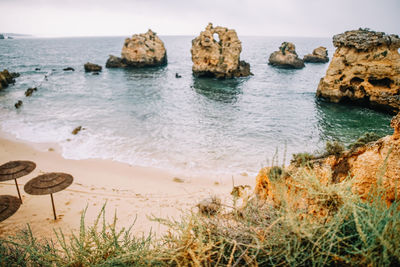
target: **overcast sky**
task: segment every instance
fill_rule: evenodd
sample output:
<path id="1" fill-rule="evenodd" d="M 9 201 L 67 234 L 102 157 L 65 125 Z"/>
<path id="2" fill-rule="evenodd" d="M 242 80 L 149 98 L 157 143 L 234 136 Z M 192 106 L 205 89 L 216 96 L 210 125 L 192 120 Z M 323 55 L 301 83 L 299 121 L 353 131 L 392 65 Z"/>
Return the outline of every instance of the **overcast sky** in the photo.
<path id="1" fill-rule="evenodd" d="M 136 33 L 145 32 L 149 27 L 161 35 L 197 35 L 209 22 L 230 28 L 236 29 L 239 35 L 298 36 L 328 37 L 346 30 L 368 27 L 374 30 L 390 33 L 400 34 L 400 0 L 289 0 L 134 0 L 0 0 L 0 32 L 24 33 L 42 36 L 109 36 L 113 35 L 126 36 Z"/>

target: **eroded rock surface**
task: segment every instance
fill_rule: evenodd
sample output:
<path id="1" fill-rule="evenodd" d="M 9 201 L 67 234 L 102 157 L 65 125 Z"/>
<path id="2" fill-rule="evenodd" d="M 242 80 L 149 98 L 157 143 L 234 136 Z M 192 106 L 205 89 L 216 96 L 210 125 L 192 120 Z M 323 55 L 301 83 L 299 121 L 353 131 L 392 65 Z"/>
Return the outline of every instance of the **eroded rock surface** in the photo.
<path id="1" fill-rule="evenodd" d="M 279 50 L 272 53 L 269 58 L 269 64 L 273 66 L 284 68 L 300 69 L 304 67 L 305 66 L 303 60 L 299 58 L 295 50 L 295 46 L 293 43 L 287 42 L 283 42 L 279 48 Z"/>
<path id="2" fill-rule="evenodd" d="M 277 171 L 275 167 L 263 168 L 259 173 L 257 177 L 256 188 L 256 194 L 262 199 L 268 200 L 275 205 L 280 205 L 284 202 L 297 209 L 303 209 L 309 214 L 324 216 L 328 214 L 332 207 L 326 205 L 333 202 L 340 206 L 340 197 L 325 192 L 325 195 L 317 190 L 318 184 L 322 184 L 327 188 L 331 185 L 335 184 L 339 185 L 347 183 L 350 187 L 352 193 L 357 194 L 365 201 L 369 201 L 371 197 L 380 195 L 388 205 L 399 199 L 400 185 L 400 113 L 392 119 L 391 124 L 394 129 L 394 134 L 344 152 L 338 156 L 333 155 L 309 162 L 306 166 L 302 167 L 291 165 L 286 169 Z M 314 176 L 319 181 L 309 183 L 309 186 L 305 186 L 304 181 L 308 177 L 312 180 Z"/>
<path id="3" fill-rule="evenodd" d="M 11 73 L 11 75 L 8 70 L 4 69 L 1 73 L 0 71 L 0 90 L 4 88 L 8 87 L 9 84 L 14 84 L 15 82 L 15 81 L 14 77 L 18 77 L 15 73 Z"/>
<path id="4" fill-rule="evenodd" d="M 400 38 L 396 35 L 388 35 L 382 32 L 377 32 L 361 29 L 338 34 L 333 37 L 333 44 L 337 48 L 332 59 L 327 71 L 326 76 L 321 79 L 317 91 L 317 96 L 324 98 L 332 102 L 349 102 L 387 111 L 394 114 L 400 111 L 400 56 L 398 50 L 400 47 Z"/>
<path id="5" fill-rule="evenodd" d="M 106 67 L 109 68 L 142 67 L 152 67 L 161 66 L 167 64 L 167 54 L 165 49 L 164 44 L 158 36 L 153 31 L 149 29 L 146 33 L 140 34 L 134 34 L 131 38 L 127 38 L 124 43 L 121 54 L 121 58 L 114 56 L 110 55 L 110 58 L 107 60 Z"/>
<path id="6" fill-rule="evenodd" d="M 312 54 L 308 54 L 304 56 L 303 60 L 304 62 L 313 63 L 325 63 L 329 61 L 328 52 L 326 48 L 321 46 L 313 50 Z"/>
<path id="7" fill-rule="evenodd" d="M 240 54 L 242 49 L 241 42 L 238 37 L 235 30 L 219 26 L 215 27 L 210 23 L 209 23 L 205 30 L 201 32 L 199 36 L 192 40 L 192 46 L 191 50 L 193 65 L 192 70 L 194 75 L 198 77 L 211 77 L 224 78 L 243 77 L 251 75 L 250 68 L 250 64 L 240 60 Z"/>

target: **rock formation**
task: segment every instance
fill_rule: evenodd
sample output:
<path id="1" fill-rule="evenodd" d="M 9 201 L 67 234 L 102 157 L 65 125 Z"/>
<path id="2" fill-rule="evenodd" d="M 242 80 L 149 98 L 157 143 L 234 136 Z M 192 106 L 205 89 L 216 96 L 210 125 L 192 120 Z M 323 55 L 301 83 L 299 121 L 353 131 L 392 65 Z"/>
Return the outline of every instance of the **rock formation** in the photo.
<path id="1" fill-rule="evenodd" d="M 315 194 L 315 186 L 319 183 L 327 186 L 335 184 L 339 185 L 347 183 L 350 187 L 353 194 L 358 194 L 363 200 L 368 201 L 370 197 L 380 195 L 385 202 L 389 205 L 395 201 L 400 199 L 400 174 L 400 113 L 392 119 L 391 125 L 394 129 L 393 135 L 384 137 L 376 141 L 343 152 L 339 155 L 332 155 L 319 159 L 310 161 L 305 167 L 298 167 L 293 164 L 285 170 L 277 167 L 267 168 L 263 168 L 257 176 L 256 193 L 260 198 L 270 201 L 276 205 L 280 205 L 282 201 L 289 203 L 292 207 L 305 209 L 309 214 L 316 214 L 324 216 L 329 212 L 329 208 L 323 205 L 323 201 L 340 203 L 340 196 L 330 195 L 322 196 L 326 199 L 321 201 L 320 194 L 313 195 L 313 189 Z M 318 183 L 313 182 L 310 187 L 304 186 L 305 177 L 317 177 Z"/>
<path id="2" fill-rule="evenodd" d="M 400 46 L 400 38 L 396 35 L 388 35 L 382 32 L 377 32 L 361 29 L 338 34 L 333 37 L 333 44 L 337 48 L 327 71 L 326 76 L 321 79 L 317 91 L 317 96 L 324 98 L 332 102 L 350 102 L 363 105 L 372 108 L 384 110 L 393 113 L 397 113 L 400 109 L 400 56 L 398 50 Z"/>
<path id="3" fill-rule="evenodd" d="M 102 67 L 99 65 L 88 62 L 84 65 L 85 72 L 98 72 L 102 70 Z"/>
<path id="4" fill-rule="evenodd" d="M 273 66 L 284 68 L 299 69 L 303 68 L 305 66 L 303 60 L 299 58 L 295 50 L 295 46 L 293 43 L 287 42 L 283 42 L 279 48 L 279 51 L 276 51 L 271 54 L 269 58 L 269 64 Z"/>
<path id="5" fill-rule="evenodd" d="M 8 87 L 9 84 L 14 84 L 15 82 L 15 81 L 14 77 L 18 77 L 17 74 L 18 73 L 12 73 L 10 74 L 8 70 L 4 69 L 1 73 L 0 71 L 0 90 L 4 88 Z"/>
<path id="6" fill-rule="evenodd" d="M 20 100 L 18 100 L 14 105 L 16 109 L 19 109 L 23 104 L 24 103 Z"/>
<path id="7" fill-rule="evenodd" d="M 131 38 L 127 38 L 124 43 L 121 54 L 121 58 L 116 57 L 111 55 L 107 61 L 106 66 L 108 68 L 141 67 L 150 67 L 161 66 L 167 64 L 167 57 L 166 50 L 164 44 L 158 36 L 153 31 L 149 29 L 146 33 L 140 34 L 134 34 Z"/>
<path id="8" fill-rule="evenodd" d="M 308 54 L 304 56 L 303 60 L 304 62 L 313 63 L 325 63 L 329 61 L 328 54 L 328 52 L 326 48 L 321 46 L 313 50 L 312 54 Z"/>
<path id="9" fill-rule="evenodd" d="M 32 96 L 33 92 L 37 91 L 37 88 L 35 87 L 33 88 L 28 88 L 25 92 L 25 96 L 28 97 Z"/>
<path id="10" fill-rule="evenodd" d="M 122 58 L 111 55 L 110 54 L 109 58 L 106 63 L 106 68 L 124 68 L 129 66 L 123 62 Z"/>
<path id="11" fill-rule="evenodd" d="M 0 34 L 0 39 L 5 39 L 4 35 L 2 34 Z"/>
<path id="12" fill-rule="evenodd" d="M 192 46 L 191 50 L 193 65 L 192 70 L 194 75 L 198 77 L 204 76 L 222 78 L 243 77 L 251 75 L 250 69 L 250 65 L 244 61 L 239 60 L 242 47 L 235 30 L 218 26 L 214 28 L 210 22 L 205 30 L 201 32 L 199 36 L 192 40 Z"/>

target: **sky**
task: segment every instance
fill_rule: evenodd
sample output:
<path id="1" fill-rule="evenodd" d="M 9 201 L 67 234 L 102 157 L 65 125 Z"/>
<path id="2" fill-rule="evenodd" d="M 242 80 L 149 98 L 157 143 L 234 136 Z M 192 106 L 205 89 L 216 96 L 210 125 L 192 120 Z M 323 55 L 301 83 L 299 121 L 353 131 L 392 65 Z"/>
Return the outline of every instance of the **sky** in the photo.
<path id="1" fill-rule="evenodd" d="M 0 32 L 8 32 L 52 37 L 71 36 L 129 36 L 135 33 L 145 32 L 149 28 L 161 35 L 197 35 L 210 22 L 217 25 L 235 29 L 239 35 L 329 37 L 335 34 L 361 27 L 389 33 L 400 34 L 400 0 L 277 0 L 0 0 Z"/>

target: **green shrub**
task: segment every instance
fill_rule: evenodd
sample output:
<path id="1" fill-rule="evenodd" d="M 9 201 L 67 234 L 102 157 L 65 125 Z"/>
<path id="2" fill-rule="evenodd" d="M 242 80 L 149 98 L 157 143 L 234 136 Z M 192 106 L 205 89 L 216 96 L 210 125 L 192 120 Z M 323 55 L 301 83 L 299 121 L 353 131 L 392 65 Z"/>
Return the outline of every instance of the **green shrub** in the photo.
<path id="1" fill-rule="evenodd" d="M 366 132 L 353 143 L 349 145 L 349 149 L 353 150 L 357 148 L 365 145 L 368 143 L 376 141 L 381 138 L 380 137 L 379 135 L 373 132 Z"/>
<path id="2" fill-rule="evenodd" d="M 308 164 L 310 161 L 315 159 L 315 156 L 309 153 L 305 152 L 304 153 L 300 153 L 294 154 L 293 153 L 291 163 L 295 165 L 297 167 L 303 166 Z"/>
<path id="3" fill-rule="evenodd" d="M 328 156 L 333 155 L 337 157 L 339 157 L 345 149 L 345 148 L 343 144 L 337 141 L 333 141 L 333 142 L 328 141 L 326 144 L 326 152 L 324 155 L 324 156 Z"/>

